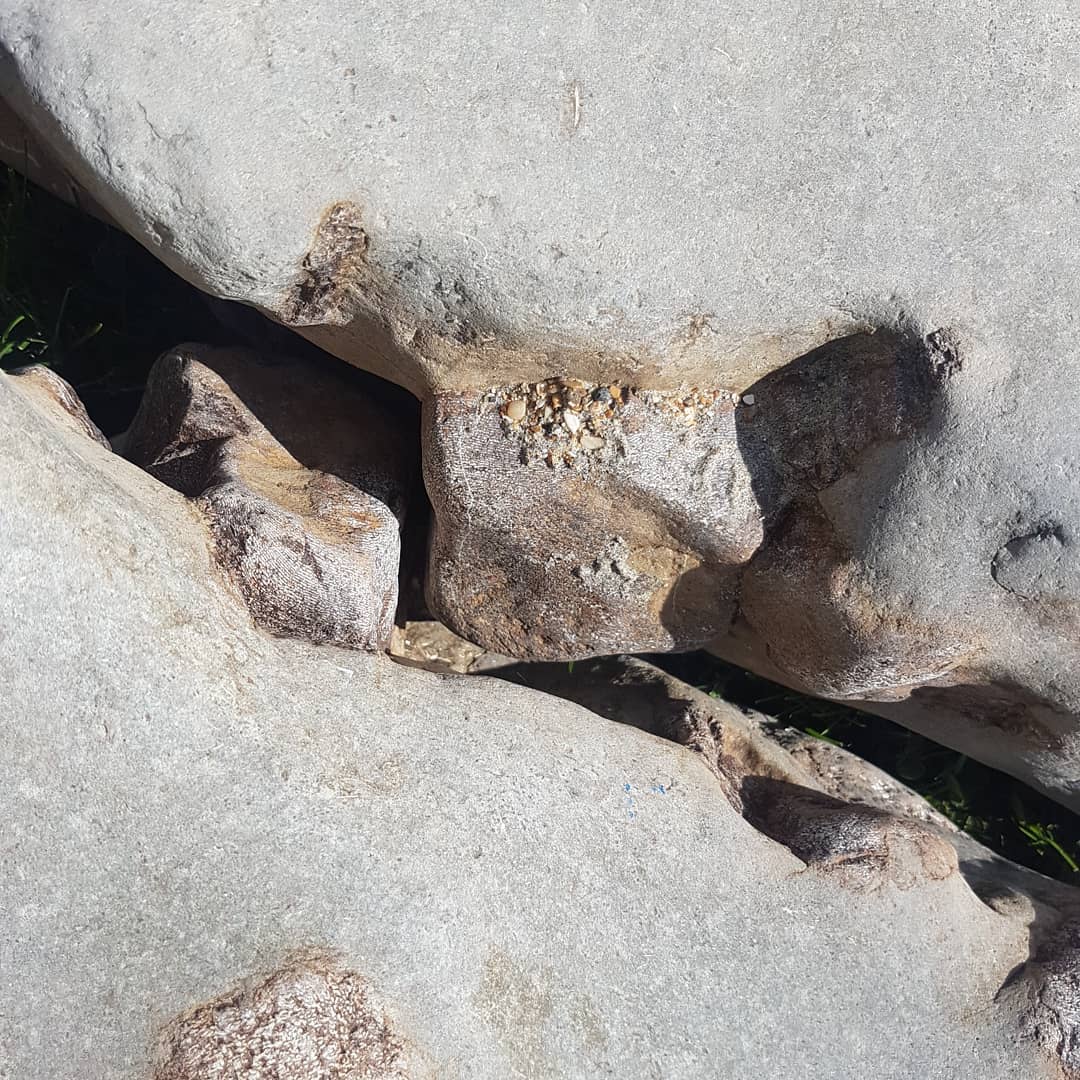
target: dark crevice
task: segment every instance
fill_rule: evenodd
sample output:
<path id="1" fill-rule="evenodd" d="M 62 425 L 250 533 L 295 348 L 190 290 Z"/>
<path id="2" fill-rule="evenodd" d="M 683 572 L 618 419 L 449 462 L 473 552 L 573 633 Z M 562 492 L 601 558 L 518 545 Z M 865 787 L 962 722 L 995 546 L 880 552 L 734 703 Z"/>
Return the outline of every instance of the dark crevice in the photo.
<path id="1" fill-rule="evenodd" d="M 789 727 L 837 744 L 893 776 L 929 801 L 932 806 L 985 846 L 1020 865 L 1069 884 L 1080 885 L 1080 874 L 1072 864 L 1080 859 L 1080 820 L 1062 805 L 1033 790 L 1018 779 L 980 763 L 885 718 L 816 697 L 804 695 L 703 652 L 649 655 L 648 660 L 684 681 L 741 707 L 773 718 L 777 729 Z"/>

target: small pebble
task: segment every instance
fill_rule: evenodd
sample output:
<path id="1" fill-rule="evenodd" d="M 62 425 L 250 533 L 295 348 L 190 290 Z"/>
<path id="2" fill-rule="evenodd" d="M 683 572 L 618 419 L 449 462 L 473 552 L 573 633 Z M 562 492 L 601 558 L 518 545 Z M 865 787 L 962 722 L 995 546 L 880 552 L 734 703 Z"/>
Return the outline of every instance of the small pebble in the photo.
<path id="1" fill-rule="evenodd" d="M 748 406 L 754 406 L 756 399 L 754 394 L 742 394 L 742 403 Z"/>
<path id="2" fill-rule="evenodd" d="M 568 411 L 563 414 L 563 421 L 568 430 L 573 434 L 577 432 L 580 428 L 582 423 L 581 418 L 575 413 Z"/>
<path id="3" fill-rule="evenodd" d="M 519 422 L 524 419 L 526 412 L 526 402 L 521 399 L 515 399 L 506 403 L 503 407 L 503 414 L 508 419 L 514 422 Z"/>
<path id="4" fill-rule="evenodd" d="M 580 443 L 583 450 L 600 450 L 605 444 L 605 439 L 592 435 L 586 434 L 581 436 Z"/>

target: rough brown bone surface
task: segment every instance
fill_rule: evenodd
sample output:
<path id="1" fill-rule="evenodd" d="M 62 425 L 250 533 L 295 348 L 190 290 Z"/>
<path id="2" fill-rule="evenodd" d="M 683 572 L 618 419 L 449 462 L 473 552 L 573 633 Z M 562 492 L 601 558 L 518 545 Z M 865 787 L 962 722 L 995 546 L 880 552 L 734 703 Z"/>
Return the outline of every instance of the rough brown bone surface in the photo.
<path id="1" fill-rule="evenodd" d="M 745 778 L 741 790 L 745 818 L 757 829 L 788 847 L 793 853 L 815 871 L 834 876 L 841 886 L 858 891 L 880 889 L 887 883 L 904 890 L 927 880 L 940 880 L 957 871 L 957 855 L 947 841 L 925 825 L 866 806 L 838 800 L 820 792 L 783 781 L 753 776 Z"/>
<path id="2" fill-rule="evenodd" d="M 218 563 L 237 586 L 256 622 L 275 633 L 356 648 L 381 649 L 389 642 L 397 599 L 401 525 L 411 468 L 403 430 L 347 378 L 294 362 L 282 362 L 253 352 L 184 346 L 163 355 L 153 369 L 144 401 L 128 436 L 127 456 L 161 480 L 194 500 L 211 530 Z"/>
<path id="3" fill-rule="evenodd" d="M 427 587 L 431 610 L 456 632 L 486 649 L 522 659 L 566 661 L 613 653 L 693 649 L 705 641 L 720 655 L 804 692 L 861 704 L 1038 786 L 1067 805 L 1080 808 L 1080 688 L 1074 676 L 1080 644 L 1080 562 L 1075 535 L 1075 484 L 1064 497 L 1053 485 L 1076 471 L 1074 456 L 1050 449 L 1046 484 L 1023 472 L 1034 451 L 991 452 L 1019 391 L 1003 400 L 988 371 L 968 361 L 978 350 L 968 335 L 948 327 L 924 333 L 902 323 L 832 340 L 747 385 L 661 390 L 559 377 L 435 395 L 424 413 L 425 478 L 435 514 Z"/>
<path id="4" fill-rule="evenodd" d="M 864 461 L 885 446 L 911 439 L 932 414 L 937 374 L 931 347 L 925 342 L 887 331 L 838 341 L 777 372 L 744 395 L 720 388 L 662 392 L 598 386 L 569 379 L 437 396 L 425 411 L 425 474 L 436 517 L 428 586 L 432 608 L 454 629 L 482 646 L 525 659 L 568 659 L 613 652 L 693 648 L 726 631 L 739 610 L 748 580 L 754 620 L 769 648 L 796 676 L 817 677 L 823 690 L 888 688 L 939 673 L 966 643 L 922 640 L 888 598 L 841 583 L 854 554 L 817 499 L 840 481 L 891 467 Z"/>
<path id="5" fill-rule="evenodd" d="M 321 958 L 294 960 L 261 980 L 252 980 L 207 1003 L 195 1007 L 173 1021 L 161 1035 L 153 1080 L 407 1080 L 412 1075 L 406 1066 L 402 1044 L 362 978 Z"/>
<path id="6" fill-rule="evenodd" d="M 1049 920 L 1050 926 L 1033 925 L 1032 955 L 1029 960 L 1015 971 L 999 993 L 1000 1000 L 1010 1003 L 1019 1017 L 1021 1034 L 1039 1044 L 1052 1062 L 1058 1067 L 1060 1080 L 1078 1080 L 1080 1076 L 1080 910 L 1074 907 L 1070 915 L 1058 920 Z"/>
<path id="7" fill-rule="evenodd" d="M 437 397 L 424 409 L 425 475 L 435 514 L 428 583 L 431 607 L 457 632 L 491 650 L 520 658 L 561 659 L 632 650 L 684 648 L 707 640 L 727 627 L 735 610 L 739 570 L 760 543 L 762 523 L 736 444 L 734 409 L 730 395 L 684 413 L 672 406 L 672 395 L 628 393 L 615 421 L 599 426 L 597 435 L 572 439 L 561 419 L 562 437 L 536 442 L 536 432 L 516 427 L 509 402 L 472 392 Z"/>

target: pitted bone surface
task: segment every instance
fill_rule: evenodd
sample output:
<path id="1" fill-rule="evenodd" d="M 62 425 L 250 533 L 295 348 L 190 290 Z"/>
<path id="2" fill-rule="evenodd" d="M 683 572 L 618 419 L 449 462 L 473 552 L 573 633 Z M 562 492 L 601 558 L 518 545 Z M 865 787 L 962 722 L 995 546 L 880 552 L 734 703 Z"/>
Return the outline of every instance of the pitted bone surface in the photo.
<path id="1" fill-rule="evenodd" d="M 400 534 L 411 467 L 405 432 L 344 379 L 309 366 L 270 360 L 255 353 L 185 346 L 164 355 L 153 369 L 144 402 L 128 436 L 127 455 L 158 478 L 195 500 L 212 533 L 217 561 L 241 592 L 255 621 L 272 632 L 355 648 L 378 649 L 388 646 L 397 599 Z"/>

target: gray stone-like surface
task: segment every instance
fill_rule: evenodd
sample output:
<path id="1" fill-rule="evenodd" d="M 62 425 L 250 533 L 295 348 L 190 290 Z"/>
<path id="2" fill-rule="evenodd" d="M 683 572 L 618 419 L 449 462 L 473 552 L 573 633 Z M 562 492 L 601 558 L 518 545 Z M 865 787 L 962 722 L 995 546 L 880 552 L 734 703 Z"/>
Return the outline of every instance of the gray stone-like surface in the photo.
<path id="1" fill-rule="evenodd" d="M 1027 781 L 1080 810 L 1080 565 L 1076 552 L 1080 496 L 1072 427 L 1058 426 L 1052 412 L 1073 390 L 1065 387 L 1022 432 L 972 396 L 978 382 L 948 338 L 881 331 L 836 341 L 757 381 L 750 396 L 619 391 L 623 401 L 597 427 L 599 448 L 585 450 L 566 430 L 567 409 L 532 406 L 565 395 L 544 390 L 440 394 L 424 410 L 424 469 L 436 517 L 427 582 L 431 607 L 452 629 L 487 648 L 518 657 L 568 660 L 606 653 L 695 648 L 710 640 L 716 652 L 804 691 L 869 707 Z M 1049 468 L 1028 453 L 1050 453 Z M 506 412 L 525 401 L 520 421 Z"/>
<path id="2" fill-rule="evenodd" d="M 17 380 L 19 391 L 32 399 L 57 422 L 94 440 L 107 449 L 111 447 L 109 441 L 90 418 L 81 400 L 71 385 L 53 370 L 41 364 L 34 364 L 13 370 L 10 374 Z"/>
<path id="3" fill-rule="evenodd" d="M 1074 241 L 1080 100 L 1072 89 L 1080 25 L 1066 0 L 1024 5 L 827 3 L 809 7 L 735 0 L 633 6 L 515 4 L 513 10 L 362 2 L 221 6 L 186 0 L 150 3 L 136 24 L 122 4 L 0 0 L 0 90 L 38 140 L 119 224 L 208 292 L 254 304 L 350 361 L 434 399 L 428 415 L 461 415 L 462 393 L 561 375 L 644 388 L 695 386 L 753 396 L 757 429 L 687 447 L 659 422 L 650 431 L 653 477 L 597 468 L 584 510 L 538 464 L 520 465 L 492 436 L 463 422 L 429 432 L 427 480 L 438 515 L 432 595 L 437 615 L 484 647 L 548 658 L 644 648 L 687 648 L 715 634 L 718 649 L 802 687 L 883 710 L 1080 808 L 1080 475 L 1075 420 L 1080 413 L 1080 251 Z M 913 397 L 878 396 L 890 378 L 847 378 L 842 357 L 872 330 L 933 357 L 934 374 Z M 673 482 L 680 469 L 702 480 L 700 491 Z M 580 513 L 573 544 L 565 524 Z"/>
<path id="4" fill-rule="evenodd" d="M 691 686 L 637 657 L 611 657 L 569 665 L 536 663 L 511 665 L 498 671 L 498 677 L 573 701 L 604 717 L 685 746 L 698 754 L 719 780 L 730 802 L 760 828 L 768 823 L 757 815 L 763 807 L 762 792 L 772 792 L 768 803 L 783 805 L 814 791 L 825 797 L 815 800 L 817 808 L 833 818 L 833 827 L 820 834 L 816 864 L 830 873 L 865 875 L 860 887 L 875 887 L 904 870 L 901 848 L 914 837 L 924 837 L 928 850 L 941 859 L 941 849 L 930 843 L 926 833 L 935 835 L 955 849 L 961 873 L 980 897 L 997 910 L 1029 909 L 1040 936 L 1062 919 L 1080 915 L 1080 890 L 1003 859 L 960 829 L 915 792 L 880 769 L 839 746 L 808 735 L 757 712 L 743 709 Z M 843 850 L 849 838 L 838 823 L 858 822 L 859 850 Z"/>
<path id="5" fill-rule="evenodd" d="M 57 161 L 50 150 L 40 142 L 7 103 L 0 99 L 0 160 L 12 167 L 54 195 L 111 224 L 106 214 Z"/>
<path id="6" fill-rule="evenodd" d="M 1029 958 L 1028 922 L 985 908 L 953 871 L 855 889 L 753 829 L 732 807 L 715 775 L 689 751 L 535 691 L 484 678 L 442 677 L 397 666 L 387 659 L 263 636 L 215 574 L 208 533 L 189 503 L 84 435 L 54 421 L 0 377 L 0 633 L 0 721 L 8 776 L 0 792 L 4 837 L 0 883 L 0 1064 L 12 1077 L 183 1078 L 209 1060 L 228 1077 L 230 1031 L 289 1062 L 305 1060 L 305 1032 L 342 1040 L 341 1054 L 382 1076 L 499 1077 L 575 1076 L 933 1078 L 1052 1076 L 1037 1037 L 1014 1038 L 1032 1005 L 1024 999 L 996 1006 L 997 989 Z M 1062 991 L 1069 975 L 1042 965 Z"/>
<path id="7" fill-rule="evenodd" d="M 1080 891 L 1002 858 L 965 833 L 902 783 L 846 750 L 699 691 L 638 658 L 614 657 L 577 664 L 525 664 L 503 669 L 498 676 L 578 703 L 607 718 L 667 738 L 694 751 L 716 776 L 729 800 L 754 826 L 784 843 L 812 867 L 853 889 L 877 889 L 890 882 L 904 886 L 915 875 L 937 874 L 952 863 L 943 844 L 954 850 L 959 871 L 981 900 L 1003 915 L 1024 920 L 1031 930 L 1030 959 L 1012 973 L 997 997 L 1018 1015 L 1020 1034 L 1042 1046 L 1067 1080 L 1080 1074 Z"/>
<path id="8" fill-rule="evenodd" d="M 742 0 L 639 4 L 630 12 L 593 3 L 458 9 L 428 2 L 408 9 L 358 0 L 231 7 L 184 0 L 152 3 L 137 22 L 110 0 L 65 4 L 3 0 L 0 89 L 29 125 L 116 220 L 192 280 L 217 295 L 246 300 L 301 325 L 344 355 L 415 388 L 483 385 L 560 372 L 635 381 L 748 382 L 829 338 L 903 317 L 925 332 L 954 324 L 972 330 L 983 384 L 1025 373 L 996 400 L 1009 408 L 1074 354 L 1080 290 L 1074 227 L 1079 103 L 1069 90 L 1080 31 L 1070 4 L 1057 0 L 1032 11 L 1015 1 L 983 10 L 952 1 L 924 10 L 865 1 L 805 7 Z"/>

